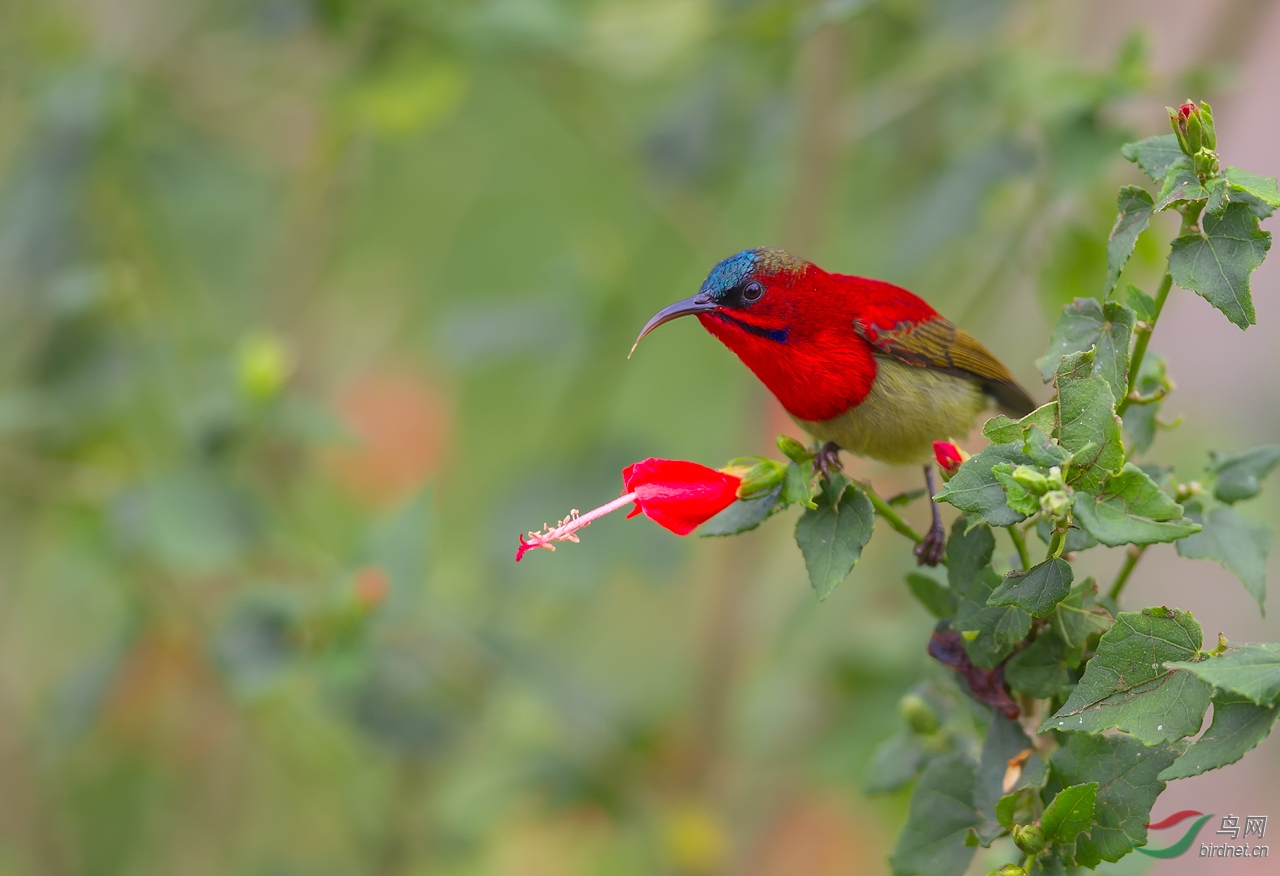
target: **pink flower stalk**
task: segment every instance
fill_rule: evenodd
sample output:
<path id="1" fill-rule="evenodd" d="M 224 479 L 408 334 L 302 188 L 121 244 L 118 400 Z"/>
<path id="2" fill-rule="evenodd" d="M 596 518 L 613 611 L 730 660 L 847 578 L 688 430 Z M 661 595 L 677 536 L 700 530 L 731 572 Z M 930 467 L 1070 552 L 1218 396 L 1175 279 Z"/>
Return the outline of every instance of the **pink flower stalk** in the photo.
<path id="1" fill-rule="evenodd" d="M 736 500 L 741 478 L 733 474 L 708 468 L 693 462 L 650 458 L 631 465 L 622 471 L 625 495 L 582 515 L 575 509 L 555 526 L 520 537 L 515 558 L 517 562 L 530 550 L 537 548 L 555 549 L 554 543 L 560 541 L 579 542 L 577 531 L 595 520 L 634 502 L 635 506 L 627 517 L 643 513 L 665 528 L 679 535 L 685 535 L 723 510 Z"/>

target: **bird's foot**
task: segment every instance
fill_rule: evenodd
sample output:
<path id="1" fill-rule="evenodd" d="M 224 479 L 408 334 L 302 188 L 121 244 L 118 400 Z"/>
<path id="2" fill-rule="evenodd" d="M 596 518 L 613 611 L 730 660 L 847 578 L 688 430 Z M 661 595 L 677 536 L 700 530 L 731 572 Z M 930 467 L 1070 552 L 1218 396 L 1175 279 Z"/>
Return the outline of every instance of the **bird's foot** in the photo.
<path id="1" fill-rule="evenodd" d="M 817 452 L 813 461 L 814 471 L 820 473 L 823 478 L 830 481 L 832 471 L 843 471 L 839 456 L 840 449 L 836 443 L 828 441 Z"/>
<path id="2" fill-rule="evenodd" d="M 946 540 L 945 531 L 940 520 L 935 520 L 921 542 L 915 547 L 914 551 L 918 565 L 936 566 L 944 559 Z"/>

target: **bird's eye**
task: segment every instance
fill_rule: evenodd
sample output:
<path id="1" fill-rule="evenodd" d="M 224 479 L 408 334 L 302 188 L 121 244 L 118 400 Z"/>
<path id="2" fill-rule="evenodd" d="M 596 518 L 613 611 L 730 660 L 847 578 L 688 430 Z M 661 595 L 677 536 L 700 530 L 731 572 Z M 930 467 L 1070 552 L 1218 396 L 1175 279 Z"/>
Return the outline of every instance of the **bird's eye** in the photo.
<path id="1" fill-rule="evenodd" d="M 742 295 L 744 300 L 748 302 L 753 302 L 757 301 L 763 296 L 764 290 L 760 283 L 753 281 L 744 286 Z"/>

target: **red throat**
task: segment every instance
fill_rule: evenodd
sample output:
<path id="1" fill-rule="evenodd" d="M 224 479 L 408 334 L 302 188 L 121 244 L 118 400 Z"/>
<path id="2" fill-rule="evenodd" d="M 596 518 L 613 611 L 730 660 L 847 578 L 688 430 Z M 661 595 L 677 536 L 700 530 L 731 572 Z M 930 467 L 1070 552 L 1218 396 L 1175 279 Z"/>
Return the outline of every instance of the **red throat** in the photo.
<path id="1" fill-rule="evenodd" d="M 792 416 L 802 420 L 819 421 L 829 420 L 860 404 L 870 391 L 877 369 L 871 346 L 854 330 L 857 321 L 878 325 L 931 319 L 938 314 L 914 294 L 887 283 L 848 275 L 830 274 L 812 265 L 785 285 L 770 288 L 762 307 L 742 313 L 736 322 L 714 313 L 698 314 L 700 323 L 739 357 L 766 386 Z M 773 330 L 774 337 L 765 336 L 761 328 Z M 776 339 L 785 330 L 785 340 Z M 748 321 L 751 329 L 739 323 Z"/>

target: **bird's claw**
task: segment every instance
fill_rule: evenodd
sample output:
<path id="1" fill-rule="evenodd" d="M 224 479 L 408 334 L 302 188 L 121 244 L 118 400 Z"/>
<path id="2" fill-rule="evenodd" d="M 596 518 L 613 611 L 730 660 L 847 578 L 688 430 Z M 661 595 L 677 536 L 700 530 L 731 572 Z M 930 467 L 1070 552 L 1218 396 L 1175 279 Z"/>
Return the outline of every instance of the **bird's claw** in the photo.
<path id="1" fill-rule="evenodd" d="M 834 442 L 827 441 L 817 452 L 813 461 L 814 471 L 820 473 L 823 478 L 830 481 L 832 471 L 843 471 L 839 456 L 839 446 Z"/>
<path id="2" fill-rule="evenodd" d="M 937 566 L 944 559 L 946 540 L 946 533 L 939 519 L 929 529 L 922 540 L 914 549 L 914 553 L 917 558 L 917 565 Z"/>

